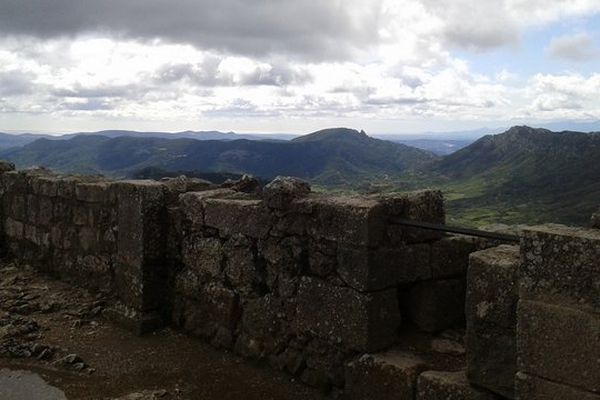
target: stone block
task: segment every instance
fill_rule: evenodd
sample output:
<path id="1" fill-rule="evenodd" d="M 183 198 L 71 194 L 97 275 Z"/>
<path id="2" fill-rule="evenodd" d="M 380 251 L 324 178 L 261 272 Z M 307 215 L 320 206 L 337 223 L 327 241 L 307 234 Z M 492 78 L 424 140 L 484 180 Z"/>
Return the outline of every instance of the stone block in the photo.
<path id="1" fill-rule="evenodd" d="M 215 189 L 213 190 L 208 190 L 200 192 L 191 192 L 185 193 L 179 196 L 179 202 L 183 216 L 191 225 L 194 229 L 200 229 L 204 224 L 204 201 L 209 198 L 228 198 L 236 193 L 230 189 Z"/>
<path id="2" fill-rule="evenodd" d="M 118 295 L 127 306 L 135 308 L 140 311 L 149 311 L 164 304 L 165 276 L 166 221 L 166 207 L 165 203 L 166 191 L 162 184 L 152 181 L 122 181 L 114 183 L 118 201 L 118 227 L 117 262 L 115 268 L 115 281 Z"/>
<path id="3" fill-rule="evenodd" d="M 467 280 L 466 310 L 467 326 L 466 332 L 467 362 L 467 374 L 471 382 L 508 398 L 514 398 L 514 375 L 516 371 L 516 311 L 518 299 L 518 289 L 517 278 L 520 261 L 520 252 L 518 246 L 504 245 L 476 252 L 471 254 Z"/>
<path id="4" fill-rule="evenodd" d="M 221 241 L 217 238 L 207 238 L 191 235 L 183 238 L 182 249 L 182 255 L 183 263 L 202 277 L 217 278 L 221 276 L 224 268 L 225 254 Z"/>
<path id="5" fill-rule="evenodd" d="M 346 381 L 345 394 L 349 400 L 382 400 L 386 399 L 411 400 L 415 398 L 418 376 L 429 367 L 426 362 L 417 356 L 399 351 L 392 350 L 387 352 L 371 355 L 363 355 L 357 360 L 349 363 L 346 368 Z"/>
<path id="6" fill-rule="evenodd" d="M 311 188 L 308 183 L 297 178 L 278 176 L 271 182 L 265 186 L 263 193 L 263 197 L 268 207 L 278 209 L 285 209 L 290 207 L 295 199 L 301 198 L 306 196 L 311 192 Z"/>
<path id="7" fill-rule="evenodd" d="M 347 247 L 343 246 L 338 249 L 337 265 L 337 271 L 346 284 L 359 291 L 374 291 L 423 280 L 431 279 L 430 256 L 431 246 L 427 244 L 414 244 L 390 248 L 385 247 L 373 248 L 361 246 Z"/>
<path id="8" fill-rule="evenodd" d="M 220 326 L 226 330 L 233 332 L 240 318 L 240 311 L 239 296 L 232 290 L 226 288 L 218 284 L 210 284 L 201 289 L 199 297 L 199 301 L 186 303 L 183 326 L 185 330 L 199 336 L 207 338 L 212 338 Z"/>
<path id="9" fill-rule="evenodd" d="M 518 309 L 517 340 L 518 362 L 518 369 L 524 373 L 538 376 L 556 382 L 578 387 L 584 390 L 600 393 L 600 316 L 596 314 L 590 314 L 575 309 L 520 299 Z"/>
<path id="10" fill-rule="evenodd" d="M 469 263 L 469 255 L 472 253 L 482 249 L 485 245 L 485 241 L 475 238 L 455 235 L 443 238 L 431 244 L 431 266 L 433 279 L 439 279 L 466 276 Z"/>
<path id="11" fill-rule="evenodd" d="M 249 300 L 244 306 L 242 317 L 242 324 L 241 328 L 246 335 L 259 340 L 264 343 L 267 348 L 272 349 L 275 347 L 275 342 L 279 340 L 287 340 L 282 331 L 285 314 L 282 300 L 271 295 L 267 295 L 260 298 Z"/>
<path id="12" fill-rule="evenodd" d="M 463 320 L 465 315 L 464 309 L 465 305 L 465 282 L 461 279 L 449 279 L 421 282 L 413 285 L 403 297 L 403 311 L 407 313 L 407 317 L 420 329 L 426 332 L 437 332 L 451 327 L 455 324 Z"/>
<path id="13" fill-rule="evenodd" d="M 268 234 L 272 226 L 272 216 L 260 200 L 222 199 L 211 199 L 204 200 L 204 222 L 206 226 L 218 229 L 221 236 L 227 237 L 239 234 L 254 238 L 265 238 Z"/>
<path id="14" fill-rule="evenodd" d="M 41 196 L 54 197 L 58 196 L 58 191 L 59 183 L 61 178 L 53 176 L 39 176 L 31 180 L 31 189 L 33 193 Z"/>
<path id="15" fill-rule="evenodd" d="M 526 229 L 523 233 L 521 244 L 521 249 L 523 261 L 520 272 L 520 298 L 567 306 L 571 305 L 576 308 L 585 308 L 592 312 L 600 312 L 600 248 L 600 231 L 595 229 L 574 228 L 557 225 L 548 225 Z"/>
<path id="16" fill-rule="evenodd" d="M 113 203 L 116 199 L 116 194 L 112 188 L 112 184 L 109 182 L 78 182 L 75 186 L 75 198 L 79 201 L 90 203 L 109 204 Z"/>
<path id="17" fill-rule="evenodd" d="M 518 400 L 600 400 L 600 394 L 596 394 L 580 390 L 580 389 L 547 380 L 520 372 L 516 374 L 516 392 Z"/>
<path id="18" fill-rule="evenodd" d="M 349 288 L 334 286 L 324 281 L 310 278 L 303 278 L 298 289 L 295 328 L 298 332 L 309 332 L 322 339 L 340 343 L 347 348 L 359 351 L 374 351 L 387 348 L 394 343 L 400 322 L 400 315 L 397 301 L 396 290 L 390 289 L 373 293 L 361 293 Z"/>
<path id="19" fill-rule="evenodd" d="M 386 214 L 393 220 L 395 219 L 435 223 L 442 224 L 445 222 L 445 214 L 443 202 L 443 196 L 441 191 L 426 190 L 400 194 L 377 196 L 383 199 Z M 440 232 L 424 229 L 414 228 L 392 223 L 387 228 L 388 237 L 392 244 L 395 245 L 406 243 L 417 243 L 437 240 L 442 238 L 444 232 Z"/>
<path id="20" fill-rule="evenodd" d="M 227 246 L 225 251 L 226 255 L 225 266 L 225 274 L 231 284 L 238 289 L 245 291 L 251 290 L 254 285 L 260 282 L 260 278 L 252 249 L 248 247 L 231 247 Z"/>
<path id="21" fill-rule="evenodd" d="M 4 231 L 8 238 L 16 240 L 20 240 L 24 238 L 24 225 L 22 222 L 15 220 L 11 218 L 7 218 L 4 223 Z"/>
<path id="22" fill-rule="evenodd" d="M 426 371 L 421 374 L 418 379 L 416 400 L 497 400 L 500 398 L 490 393 L 480 390 L 470 385 L 467 379 L 464 371 L 449 372 L 443 371 Z"/>
<path id="23" fill-rule="evenodd" d="M 517 369 L 516 350 L 516 339 L 514 330 L 508 330 L 491 325 L 475 326 L 468 323 L 465 341 L 467 353 L 467 374 L 470 382 L 499 394 L 510 399 L 514 398 L 514 375 Z"/>
<path id="24" fill-rule="evenodd" d="M 502 245 L 471 254 L 467 282 L 466 309 L 467 320 L 472 324 L 478 324 L 485 323 L 511 330 L 515 330 L 516 322 L 516 310 L 518 299 L 518 291 L 517 276 L 520 263 L 520 253 L 519 246 Z"/>
<path id="25" fill-rule="evenodd" d="M 4 205 L 4 215 L 11 218 L 25 222 L 27 219 L 27 211 L 26 200 L 27 198 L 25 194 L 6 194 L 3 199 Z"/>
<path id="26" fill-rule="evenodd" d="M 303 206 L 312 208 L 312 217 L 307 227 L 309 236 L 317 240 L 323 239 L 349 245 L 376 246 L 380 244 L 385 237 L 386 218 L 382 204 L 378 199 L 361 196 L 343 196 L 338 197 L 313 197 L 303 202 Z"/>

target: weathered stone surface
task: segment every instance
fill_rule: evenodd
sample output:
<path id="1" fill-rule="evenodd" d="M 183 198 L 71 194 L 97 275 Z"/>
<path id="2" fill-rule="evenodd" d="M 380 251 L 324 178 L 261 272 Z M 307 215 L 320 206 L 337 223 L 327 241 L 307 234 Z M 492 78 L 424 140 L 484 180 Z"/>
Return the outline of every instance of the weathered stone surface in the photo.
<path id="1" fill-rule="evenodd" d="M 261 200 L 221 199 L 217 199 L 209 198 L 204 201 L 204 211 L 205 225 L 219 230 L 221 236 L 226 237 L 238 234 L 245 235 L 254 238 L 265 238 L 272 227 L 272 216 L 263 205 Z"/>
<path id="2" fill-rule="evenodd" d="M 450 279 L 448 280 L 441 280 L 421 282 L 411 287 L 403 298 L 403 309 L 407 314 L 408 318 L 420 329 L 427 332 L 437 332 L 449 328 L 464 319 L 465 289 L 465 285 L 464 280 L 458 279 Z"/>
<path id="3" fill-rule="evenodd" d="M 244 193 L 248 193 L 259 194 L 263 191 L 260 183 L 258 179 L 250 175 L 244 174 L 240 179 L 236 180 L 228 180 L 221 185 L 222 188 L 229 188 L 235 191 Z"/>
<path id="4" fill-rule="evenodd" d="M 518 308 L 517 342 L 519 371 L 541 377 L 555 382 L 559 382 L 578 387 L 588 391 L 600 393 L 600 316 L 596 314 L 589 314 L 575 309 L 525 300 L 520 300 Z"/>
<path id="5" fill-rule="evenodd" d="M 516 325 L 516 308 L 518 299 L 517 275 L 520 262 L 520 252 L 518 246 L 503 245 L 471 254 L 467 283 L 466 312 L 468 322 L 476 324 L 481 323 L 486 323 L 508 329 L 513 329 Z"/>
<path id="6" fill-rule="evenodd" d="M 218 284 L 210 284 L 202 289 L 197 302 L 188 302 L 185 309 L 183 326 L 185 330 L 197 335 L 209 338 L 213 337 L 219 328 L 223 328 L 232 333 L 235 328 L 240 316 L 239 296 L 233 291 Z"/>
<path id="7" fill-rule="evenodd" d="M 433 279 L 438 279 L 465 276 L 469 265 L 469 255 L 481 249 L 485 244 L 482 240 L 475 238 L 455 235 L 443 238 L 432 243 L 431 248 L 431 267 Z"/>
<path id="8" fill-rule="evenodd" d="M 200 192 L 191 192 L 185 193 L 179 196 L 179 201 L 184 218 L 191 223 L 192 227 L 196 229 L 202 228 L 204 224 L 204 201 L 209 198 L 228 198 L 236 193 L 230 189 L 215 189 L 213 190 L 208 190 Z"/>
<path id="9" fill-rule="evenodd" d="M 518 299 L 517 275 L 520 262 L 519 247 L 503 245 L 471 254 L 467 282 L 466 308 L 467 328 L 466 333 L 467 355 L 467 373 L 471 382 L 509 398 L 514 398 L 514 375 L 516 371 L 516 310 Z"/>
<path id="10" fill-rule="evenodd" d="M 470 382 L 499 394 L 507 398 L 514 398 L 514 375 L 517 369 L 516 350 L 516 340 L 514 330 L 507 330 L 489 325 L 482 326 L 476 325 L 468 325 L 465 341 L 467 353 L 467 374 Z"/>
<path id="11" fill-rule="evenodd" d="M 294 177 L 287 177 L 279 176 L 265 186 L 263 193 L 263 197 L 268 207 L 276 209 L 285 209 L 291 207 L 293 200 L 307 196 L 311 191 L 310 185 L 304 181 Z"/>
<path id="12" fill-rule="evenodd" d="M 445 222 L 445 213 L 443 203 L 443 195 L 441 191 L 433 190 L 423 190 L 396 195 L 376 195 L 383 200 L 386 214 L 393 218 L 406 220 L 437 223 L 442 224 Z M 395 224 L 390 224 L 387 229 L 388 237 L 392 244 L 414 243 L 425 242 L 439 239 L 443 236 L 442 232 L 424 229 L 412 228 Z"/>
<path id="13" fill-rule="evenodd" d="M 303 278 L 298 289 L 295 329 L 299 332 L 311 332 L 320 338 L 334 342 L 339 342 L 352 349 L 359 351 L 374 351 L 384 349 L 393 344 L 400 321 L 400 316 L 396 296 L 396 291 L 392 289 L 369 294 L 361 293 L 349 288 L 337 287 L 321 280 L 309 278 Z"/>
<path id="14" fill-rule="evenodd" d="M 221 276 L 224 266 L 225 254 L 221 240 L 217 238 L 204 238 L 193 235 L 184 238 L 182 246 L 182 259 L 184 264 L 201 276 L 205 276 L 211 278 L 217 278 Z"/>
<path id="15" fill-rule="evenodd" d="M 107 182 L 78 182 L 75 187 L 75 192 L 77 200 L 85 202 L 106 204 L 107 203 L 113 203 L 115 200 L 115 192 L 112 190 L 111 183 Z"/>
<path id="16" fill-rule="evenodd" d="M 373 400 L 396 399 L 409 400 L 415 398 L 418 377 L 421 373 L 429 368 L 425 361 L 414 355 L 398 351 L 392 350 L 387 352 L 373 355 L 363 355 L 359 359 L 348 364 L 346 370 L 346 381 L 345 394 L 349 400 Z"/>
<path id="17" fill-rule="evenodd" d="M 378 248 L 374 249 L 369 247 L 348 247 L 344 246 L 338 249 L 337 270 L 344 282 L 359 291 L 374 291 L 397 286 L 399 284 L 411 283 L 431 278 L 430 245 L 426 244 L 414 244 L 390 248 Z"/>
<path id="18" fill-rule="evenodd" d="M 304 206 L 309 206 L 313 209 L 312 218 L 308 226 L 309 235 L 316 239 L 324 239 L 350 245 L 358 245 L 375 246 L 381 243 L 385 236 L 386 219 L 382 203 L 376 199 L 362 196 L 347 197 L 313 197 L 304 201 Z"/>
<path id="19" fill-rule="evenodd" d="M 117 261 L 114 273 L 117 292 L 119 296 L 126 305 L 141 311 L 149 311 L 160 307 L 164 294 L 164 262 L 166 239 L 165 224 L 164 220 L 166 215 L 165 203 L 166 191 L 162 184 L 152 181 L 122 181 L 114 183 L 118 201 L 118 228 L 119 236 L 117 252 Z"/>
<path id="20" fill-rule="evenodd" d="M 22 222 L 15 220 L 11 218 L 7 218 L 4 223 L 4 232 L 9 238 L 19 240 L 23 239 L 24 235 L 24 226 Z"/>
<path id="21" fill-rule="evenodd" d="M 600 231 L 593 229 L 572 228 L 558 225 L 547 225 L 532 228 L 525 230 L 521 242 L 521 247 L 523 258 L 523 264 L 520 271 L 520 295 L 522 299 L 533 300 L 562 305 L 570 304 L 577 308 L 587 307 L 591 312 L 600 312 L 600 249 Z"/>
<path id="22" fill-rule="evenodd" d="M 515 378 L 517 399 L 522 400 L 600 400 L 600 394 L 596 394 L 588 392 L 566 385 L 561 384 L 519 372 Z"/>
<path id="23" fill-rule="evenodd" d="M 426 371 L 419 376 L 418 381 L 416 400 L 496 400 L 498 397 L 490 393 L 475 388 L 469 384 L 464 371 L 449 372 L 441 371 Z"/>

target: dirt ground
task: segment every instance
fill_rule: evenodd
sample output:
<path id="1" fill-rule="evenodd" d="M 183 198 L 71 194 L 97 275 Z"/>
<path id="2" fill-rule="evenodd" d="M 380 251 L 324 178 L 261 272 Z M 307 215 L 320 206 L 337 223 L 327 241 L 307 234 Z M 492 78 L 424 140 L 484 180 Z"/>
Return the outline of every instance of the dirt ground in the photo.
<path id="1" fill-rule="evenodd" d="M 140 337 L 119 328 L 102 317 L 104 303 L 101 296 L 92 296 L 86 292 L 40 274 L 27 267 L 5 263 L 0 264 L 0 369 L 32 371 L 51 385 L 63 391 L 69 400 L 84 399 L 117 399 L 140 400 L 155 399 L 226 400 L 325 399 L 324 394 L 305 386 L 291 377 L 257 365 L 231 354 L 216 350 L 198 340 L 169 329 Z"/>

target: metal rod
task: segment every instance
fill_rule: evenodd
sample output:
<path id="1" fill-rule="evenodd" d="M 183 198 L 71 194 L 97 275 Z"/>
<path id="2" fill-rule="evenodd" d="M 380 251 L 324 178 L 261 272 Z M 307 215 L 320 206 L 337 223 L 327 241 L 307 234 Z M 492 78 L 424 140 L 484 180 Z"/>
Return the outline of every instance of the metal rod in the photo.
<path id="1" fill-rule="evenodd" d="M 431 223 L 427 222 L 415 221 L 397 218 L 392 218 L 390 221 L 395 224 L 430 230 L 446 232 L 478 237 L 508 242 L 519 242 L 520 240 L 519 236 L 515 235 L 493 232 L 479 230 Z"/>

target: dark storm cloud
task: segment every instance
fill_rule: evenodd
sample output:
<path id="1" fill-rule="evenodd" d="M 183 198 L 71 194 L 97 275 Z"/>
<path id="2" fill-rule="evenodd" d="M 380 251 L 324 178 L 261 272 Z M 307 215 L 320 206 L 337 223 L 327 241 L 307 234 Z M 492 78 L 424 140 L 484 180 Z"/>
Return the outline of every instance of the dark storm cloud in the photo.
<path id="1" fill-rule="evenodd" d="M 294 54 L 304 58 L 317 59 L 331 59 L 348 57 L 357 49 L 367 47 L 377 40 L 377 34 L 380 2 L 376 0 L 370 2 L 368 7 L 358 10 L 347 0 L 218 0 L 52 0 L 2 0 L 0 4 L 0 33 L 30 35 L 42 38 L 70 36 L 88 32 L 102 32 L 138 39 L 162 39 L 170 42 L 189 43 L 203 49 L 214 49 L 231 53 L 253 56 L 262 56 L 270 54 Z"/>

